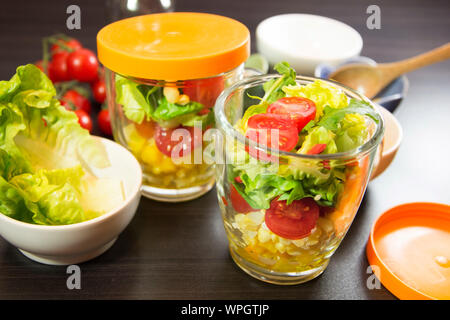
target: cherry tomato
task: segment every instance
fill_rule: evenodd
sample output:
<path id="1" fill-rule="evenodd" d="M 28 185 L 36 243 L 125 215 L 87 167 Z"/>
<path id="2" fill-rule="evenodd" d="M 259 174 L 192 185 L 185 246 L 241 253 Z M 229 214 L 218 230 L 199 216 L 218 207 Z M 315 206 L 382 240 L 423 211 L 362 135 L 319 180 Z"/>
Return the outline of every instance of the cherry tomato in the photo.
<path id="1" fill-rule="evenodd" d="M 91 109 L 91 104 L 89 100 L 84 96 L 77 91 L 72 89 L 67 91 L 66 91 L 62 97 L 62 103 L 60 103 L 68 109 L 71 109 L 71 103 L 77 110 L 79 109 L 84 111 L 88 114 L 90 113 Z"/>
<path id="2" fill-rule="evenodd" d="M 249 118 L 247 125 L 248 128 L 246 134 L 247 138 L 260 144 L 282 151 L 291 151 L 296 145 L 298 141 L 298 133 L 296 125 L 291 119 L 284 115 L 270 114 L 257 114 Z M 272 157 L 267 158 L 268 156 L 261 151 L 253 148 L 250 148 L 248 152 L 251 155 L 261 160 L 267 160 L 271 161 Z M 272 129 L 278 131 L 278 146 L 272 146 L 277 141 L 272 141 Z"/>
<path id="3" fill-rule="evenodd" d="M 314 119 L 316 115 L 316 106 L 314 102 L 309 99 L 300 97 L 286 97 L 278 100 L 273 103 L 268 107 L 267 111 L 268 113 L 288 115 L 293 120 L 296 122 L 299 133 L 306 125 L 310 121 Z"/>
<path id="4" fill-rule="evenodd" d="M 326 149 L 327 145 L 328 144 L 316 144 L 306 153 L 309 154 L 319 154 L 323 152 Z"/>
<path id="5" fill-rule="evenodd" d="M 63 40 L 61 39 L 56 42 L 58 43 L 53 44 L 51 47 L 50 52 L 51 50 L 52 57 L 57 53 L 64 51 L 67 52 L 61 45 L 63 45 L 73 50 L 77 50 L 82 48 L 82 46 L 80 42 L 77 40 L 72 38 L 68 40 Z"/>
<path id="6" fill-rule="evenodd" d="M 141 124 L 137 124 L 137 123 L 134 124 L 137 131 L 138 131 L 139 135 L 147 139 L 149 139 L 153 138 L 155 131 L 155 123 L 152 121 L 148 121 L 144 120 Z"/>
<path id="7" fill-rule="evenodd" d="M 92 121 L 89 115 L 83 110 L 79 109 L 74 111 L 78 118 L 78 121 L 81 127 L 88 130 L 90 132 L 92 131 L 92 127 L 93 127 Z"/>
<path id="8" fill-rule="evenodd" d="M 87 49 L 83 48 L 75 51 L 69 54 L 67 61 L 68 70 L 69 74 L 72 78 L 82 82 L 91 82 L 97 79 L 98 73 L 98 61 L 94 53 Z"/>
<path id="9" fill-rule="evenodd" d="M 257 210 L 252 208 L 247 202 L 239 193 L 233 185 L 231 185 L 230 193 L 230 197 L 231 203 L 235 211 L 239 213 L 246 213 L 254 211 L 258 211 Z"/>
<path id="10" fill-rule="evenodd" d="M 216 77 L 196 80 L 192 80 L 186 81 L 185 86 L 183 89 L 183 93 L 189 96 L 190 100 L 203 104 L 206 108 L 210 108 L 214 107 L 215 102 L 217 98 L 224 89 L 224 79 L 222 76 Z"/>
<path id="11" fill-rule="evenodd" d="M 112 135 L 112 131 L 110 117 L 108 109 L 102 109 L 97 116 L 97 120 L 100 130 L 105 134 L 110 136 Z"/>
<path id="12" fill-rule="evenodd" d="M 313 228 L 314 228 L 319 217 L 319 207 L 312 198 L 304 198 L 300 200 L 295 200 L 288 206 L 286 201 L 279 201 L 277 197 L 271 201 L 271 207 L 266 210 L 265 219 L 266 226 L 275 234 L 281 237 L 293 240 L 300 239 L 308 236 Z"/>
<path id="13" fill-rule="evenodd" d="M 202 137 L 195 135 L 194 127 L 185 127 L 181 126 L 177 128 L 169 129 L 163 128 L 156 124 L 155 137 L 155 141 L 158 148 L 162 153 L 170 157 L 172 156 L 172 150 L 177 147 L 173 156 L 178 157 L 183 157 L 189 155 L 193 151 L 196 146 L 194 141 L 198 141 L 201 146 Z M 176 129 L 185 129 L 184 131 L 180 131 L 178 140 L 172 139 L 172 135 Z"/>
<path id="14" fill-rule="evenodd" d="M 48 70 L 49 78 L 53 81 L 51 82 L 67 81 L 71 79 L 68 72 L 67 63 L 67 58 L 69 55 L 69 53 L 65 51 L 60 51 L 62 52 L 55 53 L 52 60 L 49 64 L 48 66 Z"/>
<path id="15" fill-rule="evenodd" d="M 97 80 L 91 86 L 92 91 L 93 93 L 94 100 L 101 104 L 105 101 L 106 97 L 106 88 L 104 80 Z"/>

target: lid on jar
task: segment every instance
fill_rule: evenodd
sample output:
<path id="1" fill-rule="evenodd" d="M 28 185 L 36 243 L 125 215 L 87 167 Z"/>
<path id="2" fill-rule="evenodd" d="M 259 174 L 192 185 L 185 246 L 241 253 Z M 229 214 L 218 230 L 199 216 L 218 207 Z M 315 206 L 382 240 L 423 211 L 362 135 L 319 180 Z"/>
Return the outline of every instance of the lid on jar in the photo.
<path id="1" fill-rule="evenodd" d="M 450 206 L 445 204 L 431 203 L 408 203 L 394 207 L 380 215 L 374 224 L 367 244 L 366 251 L 369 262 L 375 275 L 388 290 L 400 299 L 450 299 L 450 252 L 449 248 L 450 240 Z"/>
<path id="2" fill-rule="evenodd" d="M 230 18 L 212 14 L 200 13 L 176 12 L 145 15 L 121 20 L 108 25 L 101 29 L 97 36 L 97 45 L 99 61 L 106 67 L 119 74 L 140 78 L 160 80 L 183 80 L 209 77 L 229 71 L 239 66 L 248 58 L 250 50 L 250 33 L 246 26 L 239 22 Z"/>

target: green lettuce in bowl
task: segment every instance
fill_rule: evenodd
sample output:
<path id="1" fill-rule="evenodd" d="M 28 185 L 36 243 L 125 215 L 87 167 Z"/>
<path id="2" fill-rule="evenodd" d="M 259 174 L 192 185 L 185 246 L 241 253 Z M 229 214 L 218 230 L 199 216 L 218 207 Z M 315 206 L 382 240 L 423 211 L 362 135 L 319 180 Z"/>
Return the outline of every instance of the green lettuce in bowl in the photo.
<path id="1" fill-rule="evenodd" d="M 74 113 L 65 109 L 55 97 L 56 91 L 51 81 L 33 64 L 18 67 L 15 75 L 8 81 L 0 81 L 0 212 L 8 217 L 28 223 L 43 225 L 62 225 L 78 223 L 97 217 L 109 209 L 105 206 L 105 210 L 87 198 L 97 191 L 92 189 L 93 184 L 101 188 L 101 183 L 88 183 L 94 179 L 90 168 L 107 168 L 110 164 L 106 151 L 102 144 L 91 136 L 88 131 L 80 127 L 77 117 Z M 117 181 L 117 189 L 120 193 L 120 181 Z"/>

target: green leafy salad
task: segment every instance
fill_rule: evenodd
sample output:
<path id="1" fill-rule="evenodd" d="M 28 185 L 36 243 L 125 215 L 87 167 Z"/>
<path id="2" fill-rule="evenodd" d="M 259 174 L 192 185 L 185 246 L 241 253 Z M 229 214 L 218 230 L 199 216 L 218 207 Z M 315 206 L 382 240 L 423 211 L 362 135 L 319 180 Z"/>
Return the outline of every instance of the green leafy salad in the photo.
<path id="1" fill-rule="evenodd" d="M 235 128 L 248 138 L 261 144 L 271 142 L 270 129 L 277 129 L 279 133 L 278 145 L 271 147 L 278 150 L 301 154 L 330 154 L 348 151 L 361 146 L 369 137 L 368 118 L 378 122 L 378 114 L 368 103 L 354 99 L 349 99 L 345 93 L 338 88 L 320 80 L 304 85 L 296 83 L 296 72 L 286 63 L 279 63 L 274 67 L 281 75 L 263 84 L 265 94 L 262 98 L 249 96 L 254 99 L 259 99 L 258 103 L 247 108 L 240 121 L 236 123 Z M 228 152 L 234 157 L 243 160 L 229 165 L 229 180 L 242 199 L 253 209 L 270 209 L 272 200 L 285 201 L 288 206 L 293 202 L 308 197 L 312 198 L 321 206 L 332 207 L 336 205 L 338 193 L 342 190 L 346 177 L 346 166 L 333 161 L 326 161 L 288 157 L 276 158 L 276 164 L 269 155 L 250 148 L 245 149 L 229 145 Z"/>
<path id="2" fill-rule="evenodd" d="M 115 86 L 116 84 L 116 102 L 122 105 L 125 116 L 130 120 L 140 125 L 144 121 L 154 121 L 163 127 L 171 128 L 180 126 L 194 126 L 194 121 L 200 121 L 205 127 L 214 121 L 214 117 L 213 112 L 199 112 L 204 110 L 208 111 L 213 105 L 213 103 L 209 103 L 208 99 L 196 98 L 197 92 L 189 87 L 184 89 L 184 94 L 187 100 L 177 99 L 170 99 L 164 93 L 164 87 L 147 85 L 141 84 L 116 74 Z M 172 90 L 176 91 L 177 97 L 180 97 L 179 90 L 173 87 Z M 206 100 L 199 102 L 194 100 Z M 193 90 L 193 93 L 188 92 Z"/>
<path id="3" fill-rule="evenodd" d="M 112 185 L 118 186 L 121 182 L 106 181 L 102 182 L 88 173 L 86 167 L 104 168 L 110 165 L 106 152 L 102 144 L 90 136 L 87 130 L 80 128 L 76 114 L 63 108 L 55 97 L 56 93 L 52 83 L 36 66 L 30 64 L 18 67 L 15 75 L 8 81 L 0 81 L 0 213 L 23 222 L 45 225 L 60 225 L 78 223 L 98 216 L 107 210 L 108 204 L 95 196 L 111 190 Z M 123 192 L 119 191 L 108 195 L 114 199 L 122 199 Z"/>

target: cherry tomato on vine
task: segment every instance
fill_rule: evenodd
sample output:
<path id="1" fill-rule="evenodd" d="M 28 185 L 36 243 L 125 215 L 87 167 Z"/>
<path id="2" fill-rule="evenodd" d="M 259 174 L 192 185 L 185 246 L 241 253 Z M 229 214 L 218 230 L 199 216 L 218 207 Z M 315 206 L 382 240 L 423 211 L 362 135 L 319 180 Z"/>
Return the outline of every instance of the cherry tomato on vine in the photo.
<path id="1" fill-rule="evenodd" d="M 106 88 L 104 80 L 97 80 L 91 86 L 92 91 L 93 93 L 94 100 L 101 104 L 105 101 L 106 97 Z"/>
<path id="2" fill-rule="evenodd" d="M 112 135 L 112 131 L 110 119 L 109 110 L 107 109 L 102 109 L 99 113 L 97 117 L 98 126 L 103 133 L 107 135 Z"/>
<path id="3" fill-rule="evenodd" d="M 67 81 L 71 79 L 68 72 L 67 63 L 67 58 L 69 55 L 69 53 L 65 51 L 61 51 L 54 54 L 52 59 L 49 63 L 48 67 L 48 71 L 49 77 L 53 83 L 54 82 Z"/>
<path id="4" fill-rule="evenodd" d="M 43 65 L 43 60 L 40 60 L 34 63 L 34 65 L 38 68 L 43 72 L 44 72 Z"/>
<path id="5" fill-rule="evenodd" d="M 266 226 L 275 234 L 281 237 L 293 240 L 300 239 L 309 236 L 313 228 L 314 228 L 319 217 L 319 207 L 313 199 L 308 197 L 300 200 L 295 200 L 289 205 L 287 205 L 287 201 L 279 201 L 277 197 L 271 201 L 270 208 L 266 210 L 265 219 Z"/>
<path id="6" fill-rule="evenodd" d="M 98 68 L 99 66 L 98 61 L 95 55 L 90 49 L 82 48 L 70 53 L 67 59 L 68 72 L 71 77 L 72 78 L 82 82 L 91 82 L 97 79 L 98 75 Z"/>
<path id="7" fill-rule="evenodd" d="M 301 97 L 286 97 L 278 100 L 269 105 L 267 112 L 268 113 L 286 115 L 290 117 L 297 125 L 297 128 L 299 132 L 305 127 L 308 122 L 314 119 L 316 115 L 316 106 L 314 102 L 309 99 Z"/>
<path id="8" fill-rule="evenodd" d="M 74 111 L 78 118 L 78 121 L 81 127 L 88 130 L 90 132 L 92 131 L 92 127 L 93 127 L 92 121 L 89 115 L 83 110 L 79 109 Z"/>
<path id="9" fill-rule="evenodd" d="M 88 115 L 91 111 L 91 104 L 89 100 L 84 96 L 77 91 L 72 89 L 67 91 L 66 91 L 62 97 L 61 102 L 61 104 L 67 108 L 68 109 L 72 109 L 72 105 L 77 110 L 82 110 L 86 112 Z"/>
<path id="10" fill-rule="evenodd" d="M 51 51 L 52 59 L 55 54 L 63 51 L 68 52 L 64 47 L 67 47 L 75 51 L 76 50 L 81 49 L 82 47 L 81 43 L 77 40 L 73 38 L 72 38 L 68 40 L 63 40 L 61 39 L 59 40 L 51 46 L 50 53 Z"/>

